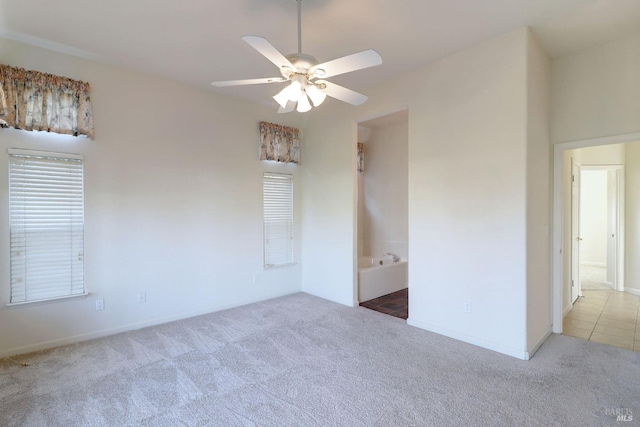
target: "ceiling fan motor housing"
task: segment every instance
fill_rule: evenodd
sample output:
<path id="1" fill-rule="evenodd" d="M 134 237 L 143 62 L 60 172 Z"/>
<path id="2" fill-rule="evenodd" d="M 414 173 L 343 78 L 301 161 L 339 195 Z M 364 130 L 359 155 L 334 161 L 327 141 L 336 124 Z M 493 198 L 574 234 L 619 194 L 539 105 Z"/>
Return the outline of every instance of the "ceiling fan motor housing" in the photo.
<path id="1" fill-rule="evenodd" d="M 294 72 L 307 74 L 310 69 L 314 66 L 318 64 L 318 62 L 313 56 L 305 54 L 299 53 L 295 53 L 289 55 L 286 57 L 296 69 Z"/>

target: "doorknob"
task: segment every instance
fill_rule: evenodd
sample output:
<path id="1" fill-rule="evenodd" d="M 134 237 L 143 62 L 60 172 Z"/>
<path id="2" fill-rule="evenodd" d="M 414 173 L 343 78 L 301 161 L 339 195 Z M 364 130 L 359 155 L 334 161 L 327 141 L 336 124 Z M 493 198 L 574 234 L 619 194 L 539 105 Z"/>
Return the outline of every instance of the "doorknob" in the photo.
<path id="1" fill-rule="evenodd" d="M 578 241 L 582 241 L 583 239 L 579 237 L 576 237 L 577 242 Z"/>

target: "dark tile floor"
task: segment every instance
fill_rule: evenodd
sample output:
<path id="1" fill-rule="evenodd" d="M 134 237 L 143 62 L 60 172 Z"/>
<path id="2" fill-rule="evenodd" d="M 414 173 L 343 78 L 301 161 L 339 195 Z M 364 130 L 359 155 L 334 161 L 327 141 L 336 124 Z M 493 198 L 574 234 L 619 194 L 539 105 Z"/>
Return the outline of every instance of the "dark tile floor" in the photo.
<path id="1" fill-rule="evenodd" d="M 371 300 L 360 303 L 360 306 L 386 314 L 404 319 L 408 319 L 408 288 L 382 296 Z"/>

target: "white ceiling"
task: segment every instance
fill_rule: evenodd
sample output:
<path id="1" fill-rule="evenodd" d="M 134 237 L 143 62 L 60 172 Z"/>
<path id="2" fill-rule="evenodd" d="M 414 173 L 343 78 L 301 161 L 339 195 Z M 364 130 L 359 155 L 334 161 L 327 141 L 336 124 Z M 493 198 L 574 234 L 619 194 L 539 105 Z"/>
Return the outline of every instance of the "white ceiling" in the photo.
<path id="1" fill-rule="evenodd" d="M 258 35 L 266 38 L 285 55 L 297 51 L 296 0 L 19 0 L 0 0 L 0 36 L 90 58 L 102 62 L 153 73 L 214 91 L 276 106 L 269 96 L 278 92 L 279 84 L 215 89 L 209 85 L 211 81 L 278 76 L 278 72 L 274 66 L 239 38 L 243 35 Z M 640 0 L 303 0 L 303 52 L 313 55 L 321 62 L 370 48 L 377 50 L 385 62 L 380 66 L 332 78 L 334 82 L 366 94 L 372 86 L 454 52 L 522 26 L 530 26 L 548 53 L 554 57 L 640 32 Z"/>

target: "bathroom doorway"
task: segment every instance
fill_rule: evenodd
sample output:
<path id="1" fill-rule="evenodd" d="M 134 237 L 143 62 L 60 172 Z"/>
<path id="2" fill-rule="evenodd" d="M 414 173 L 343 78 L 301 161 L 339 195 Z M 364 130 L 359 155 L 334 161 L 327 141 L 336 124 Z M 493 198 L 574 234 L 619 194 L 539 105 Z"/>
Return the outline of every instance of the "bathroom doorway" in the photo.
<path id="1" fill-rule="evenodd" d="M 358 301 L 360 305 L 390 315 L 406 319 L 408 315 L 408 262 L 409 258 L 408 241 L 408 110 L 404 109 L 393 113 L 358 123 L 357 218 L 357 239 L 358 255 L 357 276 Z"/>

